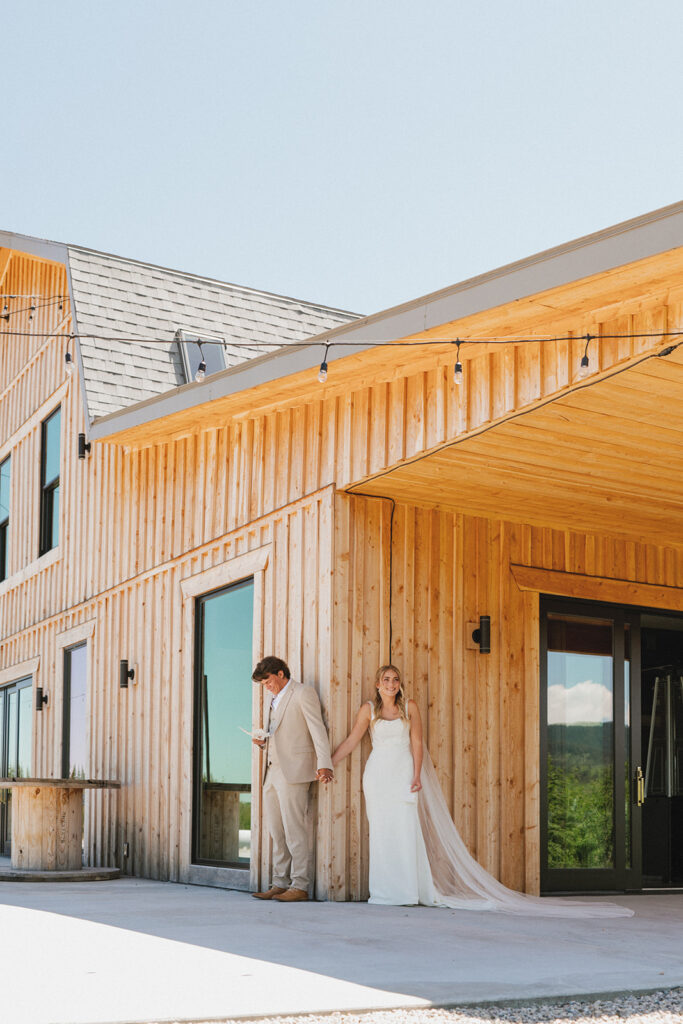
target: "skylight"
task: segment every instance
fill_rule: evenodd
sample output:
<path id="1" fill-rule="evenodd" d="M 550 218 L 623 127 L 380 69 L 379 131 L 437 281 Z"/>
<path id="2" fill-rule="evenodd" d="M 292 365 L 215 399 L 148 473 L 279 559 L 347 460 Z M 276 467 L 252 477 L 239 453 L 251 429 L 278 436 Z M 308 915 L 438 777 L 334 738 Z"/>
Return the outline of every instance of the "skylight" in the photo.
<path id="1" fill-rule="evenodd" d="M 213 336 L 182 329 L 175 332 L 182 358 L 186 382 L 193 381 L 202 358 L 206 365 L 206 376 L 211 375 L 225 369 L 227 365 L 225 345 L 223 339 Z"/>

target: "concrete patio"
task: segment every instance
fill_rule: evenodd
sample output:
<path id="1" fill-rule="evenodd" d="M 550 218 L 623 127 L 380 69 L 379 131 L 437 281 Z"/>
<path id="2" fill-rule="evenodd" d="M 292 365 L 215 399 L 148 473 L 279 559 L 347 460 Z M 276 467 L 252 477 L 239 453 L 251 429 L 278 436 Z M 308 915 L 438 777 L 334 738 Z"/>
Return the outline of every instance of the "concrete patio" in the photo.
<path id="1" fill-rule="evenodd" d="M 0 883 L 0 949 L 3 1019 L 12 1024 L 101 1024 L 105 1022 L 174 1021 L 357 1009 L 380 1009 L 646 990 L 683 985 L 683 895 L 636 896 L 619 900 L 635 909 L 636 917 L 601 920 L 538 919 L 470 912 L 325 903 L 282 905 L 256 902 L 245 893 L 132 879 L 78 884 Z"/>

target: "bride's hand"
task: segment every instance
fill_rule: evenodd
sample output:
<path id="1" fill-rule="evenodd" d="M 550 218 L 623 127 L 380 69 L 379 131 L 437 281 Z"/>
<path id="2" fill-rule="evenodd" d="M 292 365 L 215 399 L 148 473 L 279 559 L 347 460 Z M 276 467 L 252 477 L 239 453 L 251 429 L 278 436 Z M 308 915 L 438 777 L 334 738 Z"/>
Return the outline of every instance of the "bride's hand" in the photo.
<path id="1" fill-rule="evenodd" d="M 410 788 L 411 792 L 417 792 L 422 789 L 422 785 L 419 777 L 415 777 L 412 781 Z"/>

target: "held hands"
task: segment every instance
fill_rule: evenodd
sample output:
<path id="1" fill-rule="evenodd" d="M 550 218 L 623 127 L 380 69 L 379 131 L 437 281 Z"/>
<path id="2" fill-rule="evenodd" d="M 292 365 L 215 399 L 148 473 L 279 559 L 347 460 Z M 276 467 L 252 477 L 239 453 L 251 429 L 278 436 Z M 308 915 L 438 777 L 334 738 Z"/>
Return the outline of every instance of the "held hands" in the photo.
<path id="1" fill-rule="evenodd" d="M 317 781 L 327 784 L 333 780 L 334 772 L 330 769 L 318 769 L 316 775 Z"/>

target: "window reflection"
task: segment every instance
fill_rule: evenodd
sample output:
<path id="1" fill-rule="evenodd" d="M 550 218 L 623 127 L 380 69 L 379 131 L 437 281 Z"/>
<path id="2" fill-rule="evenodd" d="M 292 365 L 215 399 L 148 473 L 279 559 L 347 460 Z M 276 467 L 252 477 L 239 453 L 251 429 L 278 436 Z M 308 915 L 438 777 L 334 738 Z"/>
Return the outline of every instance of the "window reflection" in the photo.
<path id="1" fill-rule="evenodd" d="M 87 647 L 85 643 L 65 651 L 64 676 L 64 722 L 63 745 L 63 776 L 69 778 L 84 779 L 88 777 L 87 766 L 86 736 L 87 732 L 86 713 L 87 681 Z"/>
<path id="2" fill-rule="evenodd" d="M 252 749 L 250 739 L 241 729 L 251 732 L 252 712 L 252 684 L 253 581 L 249 580 L 197 600 L 197 619 L 199 631 L 197 678 L 195 791 L 197 804 L 195 816 L 195 858 L 200 861 L 243 867 L 249 867 L 251 851 L 251 771 Z"/>
<path id="3" fill-rule="evenodd" d="M 614 732 L 613 652 L 612 622 L 605 620 L 583 619 L 550 614 L 548 618 L 547 710 L 548 848 L 548 868 L 608 868 L 614 864 L 614 791 L 613 754 Z"/>
<path id="4" fill-rule="evenodd" d="M 32 681 L 29 676 L 0 690 L 0 776 L 23 777 L 30 777 L 32 766 L 32 717 L 33 698 Z M 0 854 L 8 855 L 10 851 L 12 789 L 0 790 Z"/>
<path id="5" fill-rule="evenodd" d="M 18 690 L 19 700 L 19 720 L 17 752 L 17 768 L 16 775 L 23 778 L 31 776 L 32 718 L 33 694 L 32 686 L 28 685 Z"/>

